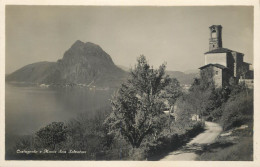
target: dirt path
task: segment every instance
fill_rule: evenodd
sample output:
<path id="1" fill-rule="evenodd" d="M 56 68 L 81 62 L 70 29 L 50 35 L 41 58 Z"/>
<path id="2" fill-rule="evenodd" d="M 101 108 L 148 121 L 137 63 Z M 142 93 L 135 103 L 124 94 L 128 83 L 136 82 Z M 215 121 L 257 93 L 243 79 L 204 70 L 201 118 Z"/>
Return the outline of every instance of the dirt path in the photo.
<path id="1" fill-rule="evenodd" d="M 211 122 L 205 122 L 205 128 L 206 130 L 202 133 L 198 135 L 193 139 L 185 146 L 179 150 L 171 152 L 166 156 L 163 158 L 159 160 L 161 161 L 184 161 L 195 160 L 196 156 L 195 151 L 201 149 L 200 145 L 213 143 L 222 130 L 221 126 L 215 123 Z"/>

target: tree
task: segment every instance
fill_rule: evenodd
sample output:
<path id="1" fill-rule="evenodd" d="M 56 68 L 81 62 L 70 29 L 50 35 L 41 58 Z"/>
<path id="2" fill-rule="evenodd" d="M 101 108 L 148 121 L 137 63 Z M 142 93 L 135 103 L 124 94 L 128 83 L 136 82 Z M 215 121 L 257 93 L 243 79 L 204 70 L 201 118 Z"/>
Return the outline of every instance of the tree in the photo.
<path id="1" fill-rule="evenodd" d="M 213 69 L 211 68 L 206 68 L 200 71 L 200 78 L 195 78 L 193 83 L 190 89 L 189 90 L 189 94 L 187 97 L 187 101 L 189 102 L 193 109 L 192 113 L 196 113 L 199 117 L 205 116 L 209 116 L 211 111 L 215 109 L 219 102 L 218 95 L 216 91 L 215 84 L 213 77 Z"/>
<path id="2" fill-rule="evenodd" d="M 165 97 L 168 101 L 170 106 L 174 106 L 175 103 L 177 99 L 178 98 L 183 94 L 182 89 L 179 82 L 176 78 L 170 78 L 170 82 L 165 89 L 166 90 L 165 95 Z"/>
<path id="3" fill-rule="evenodd" d="M 196 114 L 197 114 L 197 112 L 191 104 L 189 100 L 189 96 L 188 94 L 184 94 L 184 95 L 177 99 L 176 103 L 177 109 L 175 112 L 175 121 L 180 125 L 187 124 L 189 121 L 190 123 L 191 115 Z"/>
<path id="4" fill-rule="evenodd" d="M 213 78 L 213 74 L 214 72 L 212 68 L 206 68 L 200 71 L 200 78 L 195 78 L 189 90 L 190 91 L 194 91 L 195 89 L 195 91 L 199 90 L 203 91 L 208 89 L 212 89 L 215 88 L 215 83 Z"/>
<path id="5" fill-rule="evenodd" d="M 238 73 L 239 73 L 241 78 L 242 78 L 242 81 L 240 85 L 243 86 L 246 91 L 247 95 L 248 98 L 248 91 L 247 84 L 245 82 L 248 71 L 247 67 L 244 65 L 243 65 L 239 68 Z"/>
<path id="6" fill-rule="evenodd" d="M 154 70 L 147 62 L 146 58 L 144 56 L 140 56 L 137 61 L 137 65 L 131 71 L 129 78 L 126 83 L 122 84 L 120 88 L 111 101 L 112 107 L 112 113 L 107 119 L 105 123 L 108 124 L 110 133 L 114 133 L 123 136 L 124 139 L 130 143 L 133 148 L 138 148 L 146 137 L 160 131 L 164 123 L 163 119 L 163 115 L 164 102 L 162 97 L 162 93 L 166 86 L 169 84 L 170 80 L 168 76 L 165 76 L 165 70 L 166 66 L 164 64 L 160 66 L 158 70 Z"/>
<path id="7" fill-rule="evenodd" d="M 52 123 L 43 128 L 36 132 L 36 136 L 40 143 L 43 147 L 50 147 L 51 149 L 55 149 L 57 144 L 58 144 L 66 140 L 67 136 L 67 128 L 64 124 L 63 122 L 52 122 Z"/>
<path id="8" fill-rule="evenodd" d="M 192 107 L 194 111 L 193 112 L 200 117 L 209 115 L 208 114 L 208 111 L 213 109 L 210 108 L 214 107 L 214 101 L 215 103 L 214 95 L 210 89 L 203 90 L 197 89 L 195 89 L 189 93 L 187 97 L 187 101 L 189 102 Z"/>

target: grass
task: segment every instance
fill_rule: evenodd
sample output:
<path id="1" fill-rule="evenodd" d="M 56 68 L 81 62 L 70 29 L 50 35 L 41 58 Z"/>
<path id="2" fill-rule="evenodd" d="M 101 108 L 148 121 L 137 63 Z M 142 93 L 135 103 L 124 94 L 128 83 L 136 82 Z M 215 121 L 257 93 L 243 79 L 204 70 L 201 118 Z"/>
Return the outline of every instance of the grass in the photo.
<path id="1" fill-rule="evenodd" d="M 206 146 L 197 158 L 196 160 L 205 161 L 253 161 L 253 136 L 251 132 L 250 128 L 242 130 L 233 130 L 232 135 L 227 137 L 219 137 L 216 142 L 210 145 Z"/>
<path id="2" fill-rule="evenodd" d="M 253 159 L 253 143 L 252 138 L 246 137 L 248 138 L 245 138 L 240 142 L 231 146 L 224 148 L 219 147 L 219 148 L 203 153 L 197 160 L 208 161 L 252 161 Z"/>

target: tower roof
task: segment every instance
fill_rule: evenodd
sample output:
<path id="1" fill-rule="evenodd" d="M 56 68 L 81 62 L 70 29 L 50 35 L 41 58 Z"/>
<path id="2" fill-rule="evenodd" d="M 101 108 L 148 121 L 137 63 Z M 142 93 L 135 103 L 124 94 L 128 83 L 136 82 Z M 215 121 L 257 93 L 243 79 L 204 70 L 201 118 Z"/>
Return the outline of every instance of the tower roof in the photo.
<path id="1" fill-rule="evenodd" d="M 213 25 L 208 28 L 217 27 L 223 28 L 222 27 L 221 25 L 220 25 Z"/>

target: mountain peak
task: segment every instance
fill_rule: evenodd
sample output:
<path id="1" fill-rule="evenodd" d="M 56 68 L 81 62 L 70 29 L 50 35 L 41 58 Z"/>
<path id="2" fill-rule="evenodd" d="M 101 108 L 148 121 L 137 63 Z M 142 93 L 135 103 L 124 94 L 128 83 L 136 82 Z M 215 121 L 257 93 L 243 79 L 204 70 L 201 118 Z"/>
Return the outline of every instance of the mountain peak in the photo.
<path id="1" fill-rule="evenodd" d="M 100 50 L 102 50 L 103 51 L 101 47 L 98 45 L 91 42 L 86 42 L 85 45 L 86 50 L 87 49 L 92 48 L 93 49 L 94 48 Z"/>
<path id="2" fill-rule="evenodd" d="M 54 84 L 79 83 L 84 83 L 88 84 L 94 82 L 95 82 L 95 85 L 102 85 L 104 86 L 120 84 L 121 80 L 126 77 L 126 73 L 115 65 L 111 58 L 100 46 L 90 42 L 85 43 L 77 39 L 73 44 L 64 54 L 63 58 L 57 61 L 57 63 L 36 63 L 32 65 L 28 65 L 12 74 L 6 77 L 8 81 L 25 81 L 41 83 Z"/>
<path id="3" fill-rule="evenodd" d="M 73 45 L 72 44 L 71 49 L 82 49 L 87 50 L 91 49 L 91 50 L 93 49 L 98 50 L 102 50 L 102 48 L 98 45 L 91 42 L 87 42 L 85 43 L 79 40 L 75 41 Z"/>
<path id="4" fill-rule="evenodd" d="M 78 40 L 76 41 L 75 41 L 73 45 L 70 47 L 73 48 L 84 47 L 84 42 L 83 42 L 79 40 Z"/>

